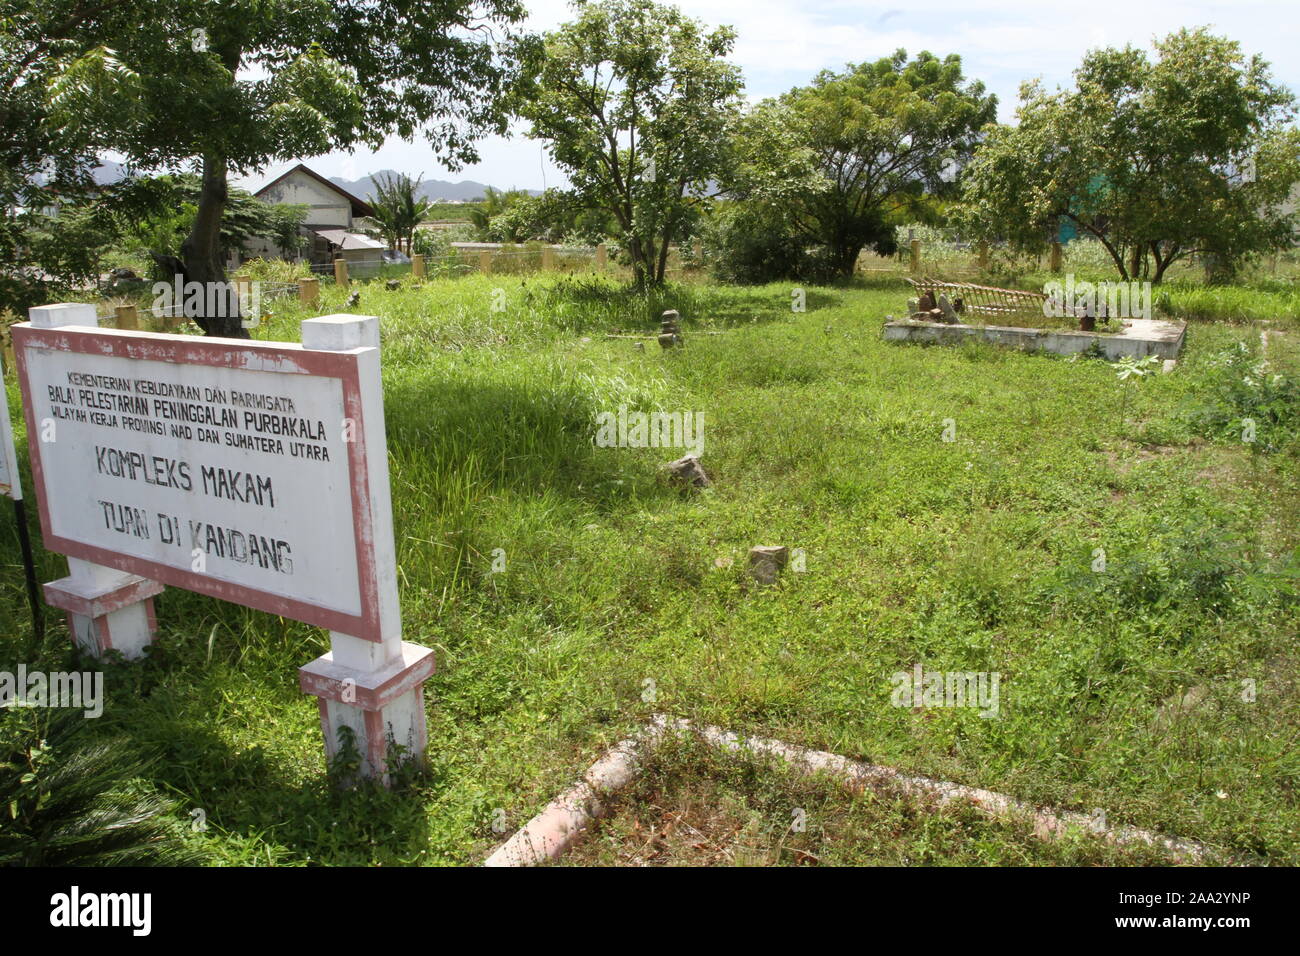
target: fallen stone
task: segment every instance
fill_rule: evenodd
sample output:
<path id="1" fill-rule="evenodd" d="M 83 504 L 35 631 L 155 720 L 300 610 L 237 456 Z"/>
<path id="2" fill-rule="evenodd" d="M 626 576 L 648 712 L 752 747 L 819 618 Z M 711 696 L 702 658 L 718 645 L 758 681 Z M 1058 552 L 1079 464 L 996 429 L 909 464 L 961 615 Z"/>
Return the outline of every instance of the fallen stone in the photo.
<path id="1" fill-rule="evenodd" d="M 661 466 L 673 482 L 681 485 L 688 489 L 710 487 L 712 483 L 702 467 L 697 456 L 693 455 L 687 455 L 679 459 Z"/>
<path id="2" fill-rule="evenodd" d="M 1209 691 L 1205 686 L 1195 685 L 1185 691 L 1172 695 L 1163 702 L 1156 716 L 1156 724 L 1160 727 L 1167 727 L 1198 708 L 1209 698 Z"/>
<path id="3" fill-rule="evenodd" d="M 752 577 L 760 584 L 769 585 L 776 583 L 788 562 L 789 556 L 789 548 L 785 546 L 755 546 L 749 550 L 749 570 Z"/>

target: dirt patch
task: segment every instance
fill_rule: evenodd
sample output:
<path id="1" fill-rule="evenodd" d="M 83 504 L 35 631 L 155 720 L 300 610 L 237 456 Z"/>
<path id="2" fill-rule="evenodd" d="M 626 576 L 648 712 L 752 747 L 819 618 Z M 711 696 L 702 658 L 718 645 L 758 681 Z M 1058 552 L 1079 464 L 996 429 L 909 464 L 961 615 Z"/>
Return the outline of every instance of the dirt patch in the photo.
<path id="1" fill-rule="evenodd" d="M 1239 483 L 1242 468 L 1246 466 L 1247 453 L 1238 448 L 1212 445 L 1198 441 L 1188 445 L 1153 445 L 1124 442 L 1120 448 L 1107 448 L 1101 453 L 1118 478 L 1127 478 L 1134 470 L 1151 463 L 1181 459 L 1179 463 L 1186 466 L 1191 480 L 1216 487 L 1228 487 Z M 1121 488 L 1112 488 L 1111 501 L 1119 500 L 1127 493 Z"/>
<path id="2" fill-rule="evenodd" d="M 1035 837 L 1029 822 L 991 821 L 971 804 L 910 795 L 890 787 L 854 789 L 826 777 L 795 775 L 784 764 L 726 754 L 689 744 L 671 744 L 649 756 L 639 778 L 611 802 L 609 815 L 594 826 L 588 837 L 561 857 L 560 865 L 596 866 L 1035 865 L 1126 865 L 1168 863 L 1168 858 L 1149 846 L 1116 847 L 1085 832 L 1048 842 Z"/>

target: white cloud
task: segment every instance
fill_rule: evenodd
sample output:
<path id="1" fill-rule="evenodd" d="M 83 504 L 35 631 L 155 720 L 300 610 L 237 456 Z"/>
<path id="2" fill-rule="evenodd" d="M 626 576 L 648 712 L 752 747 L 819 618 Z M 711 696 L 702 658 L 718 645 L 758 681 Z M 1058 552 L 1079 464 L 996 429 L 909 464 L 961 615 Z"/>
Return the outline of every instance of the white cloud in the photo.
<path id="1" fill-rule="evenodd" d="M 1262 54 L 1282 82 L 1300 91 L 1300 23 L 1293 0 L 1249 0 L 1237 4 L 1204 0 L 1095 0 L 1075 4 L 997 0 L 982 0 L 867 4 L 854 0 L 679 0 L 678 7 L 711 25 L 729 24 L 739 32 L 733 59 L 744 71 L 750 98 L 774 95 L 807 81 L 819 70 L 886 56 L 901 47 L 913 54 L 925 48 L 938 55 L 960 53 L 967 77 L 981 79 L 999 98 L 1001 119 L 1013 119 L 1020 82 L 1040 76 L 1050 86 L 1069 84 L 1071 72 L 1088 49 L 1106 45 L 1150 46 L 1152 39 L 1180 28 L 1205 25 L 1240 42 L 1247 54 Z M 482 163 L 453 175 L 435 164 L 427 144 L 390 141 L 378 153 L 353 156 L 354 169 L 363 174 L 387 167 L 437 178 L 476 179 L 500 186 L 537 188 L 563 179 L 541 154 L 540 144 L 519 135 L 512 140 L 488 140 L 481 145 Z M 571 7 L 559 0 L 528 0 L 530 30 L 547 30 L 572 17 Z M 324 175 L 342 175 L 347 156 L 334 154 L 311 161 Z"/>

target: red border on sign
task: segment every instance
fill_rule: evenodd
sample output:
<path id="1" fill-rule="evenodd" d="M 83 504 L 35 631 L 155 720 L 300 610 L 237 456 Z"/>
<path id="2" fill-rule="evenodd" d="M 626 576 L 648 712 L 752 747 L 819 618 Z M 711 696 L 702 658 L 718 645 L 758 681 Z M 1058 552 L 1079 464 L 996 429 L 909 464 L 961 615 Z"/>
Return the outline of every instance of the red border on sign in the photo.
<path id="1" fill-rule="evenodd" d="M 44 542 L 48 549 L 175 586 L 375 642 L 381 642 L 378 581 L 373 542 L 365 431 L 357 351 L 323 351 L 248 340 L 207 338 L 72 326 L 44 330 L 23 322 L 12 327 L 34 481 Z M 355 615 L 293 599 L 272 592 L 216 579 L 207 575 L 116 552 L 53 534 L 39 441 L 32 438 L 39 434 L 27 373 L 26 352 L 28 348 L 156 361 L 182 366 L 195 365 L 306 375 L 339 379 L 343 387 L 344 414 L 356 424 L 348 455 L 360 612 Z"/>

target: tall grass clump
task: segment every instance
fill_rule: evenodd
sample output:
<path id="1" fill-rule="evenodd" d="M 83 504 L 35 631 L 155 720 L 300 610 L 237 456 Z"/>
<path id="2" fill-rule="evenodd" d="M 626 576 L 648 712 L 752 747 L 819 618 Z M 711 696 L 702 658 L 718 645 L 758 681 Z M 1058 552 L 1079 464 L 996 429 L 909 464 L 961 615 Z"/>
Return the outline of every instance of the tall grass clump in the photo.
<path id="1" fill-rule="evenodd" d="M 1247 285 L 1208 285 L 1185 281 L 1165 282 L 1156 292 L 1154 305 L 1159 312 L 1173 317 L 1197 321 L 1219 321 L 1239 324 L 1260 321 L 1293 327 L 1300 326 L 1300 287 L 1296 283 L 1278 280 L 1261 280 Z"/>

